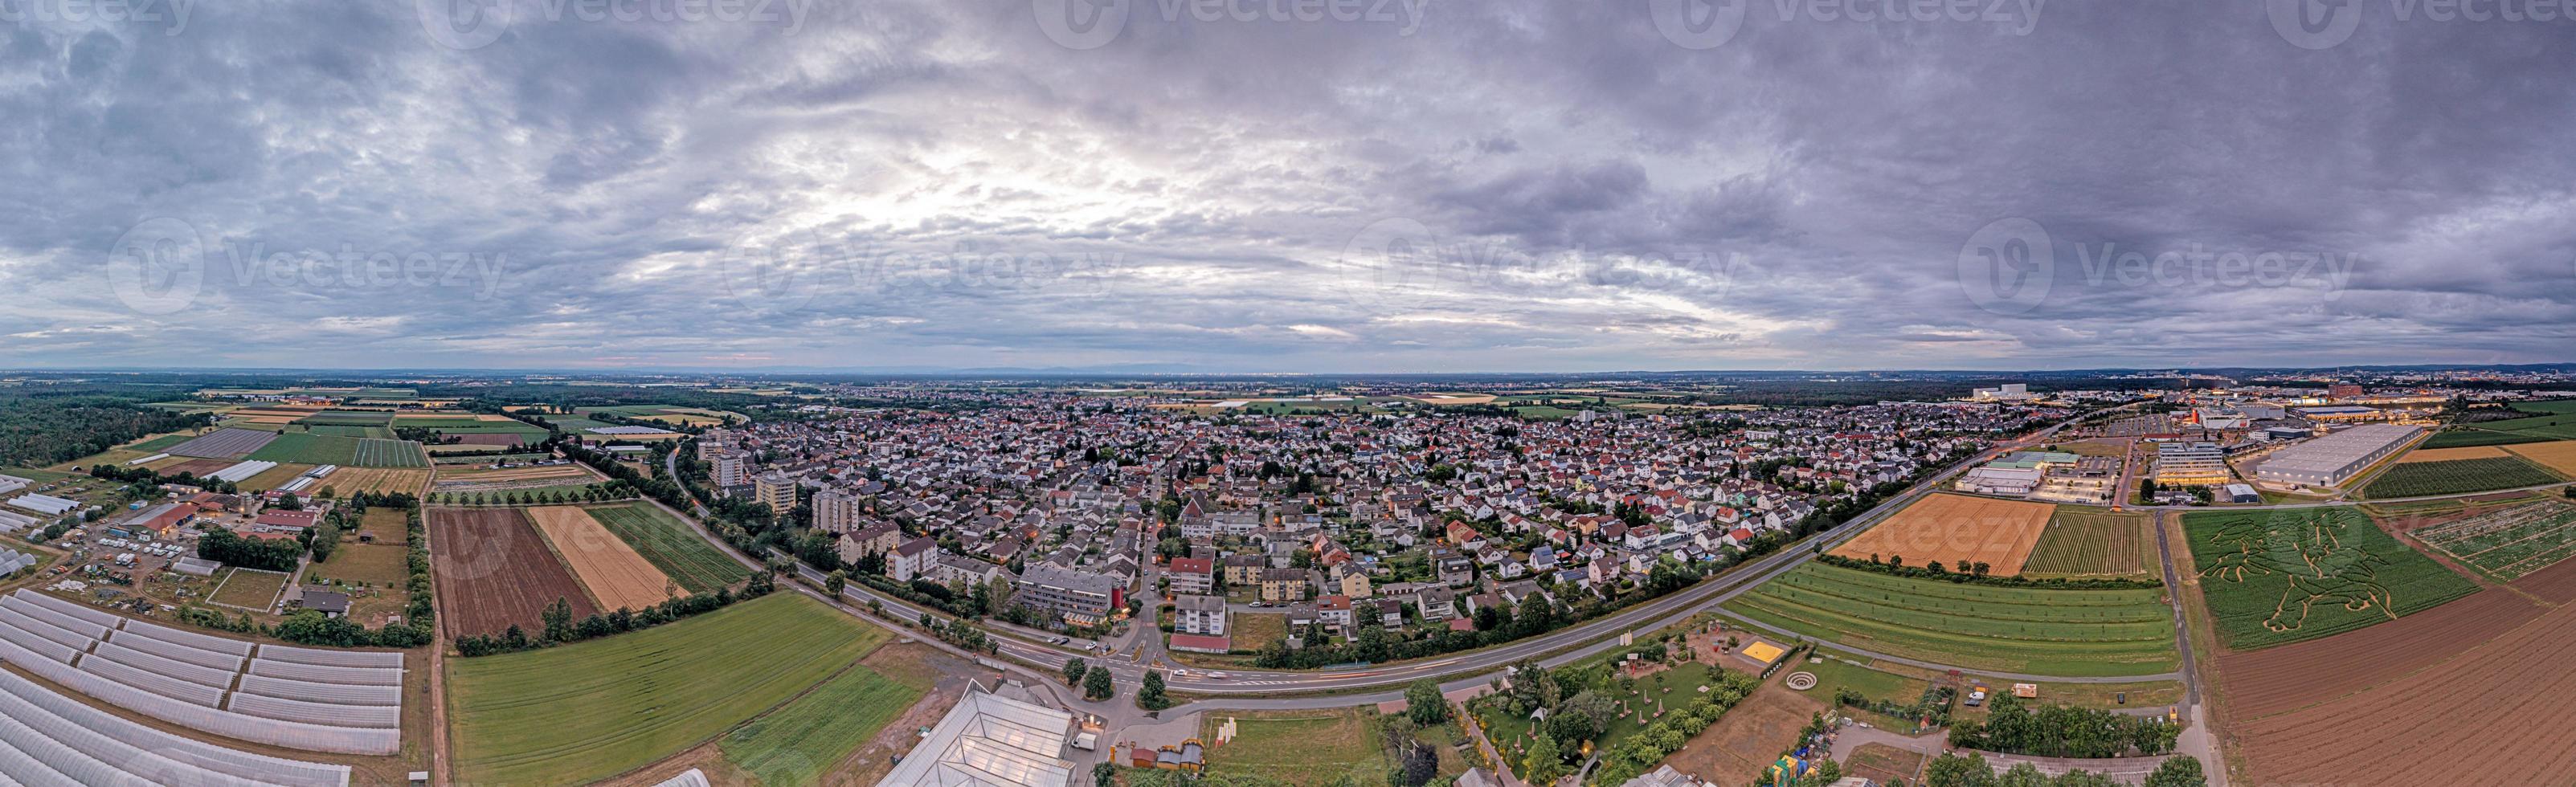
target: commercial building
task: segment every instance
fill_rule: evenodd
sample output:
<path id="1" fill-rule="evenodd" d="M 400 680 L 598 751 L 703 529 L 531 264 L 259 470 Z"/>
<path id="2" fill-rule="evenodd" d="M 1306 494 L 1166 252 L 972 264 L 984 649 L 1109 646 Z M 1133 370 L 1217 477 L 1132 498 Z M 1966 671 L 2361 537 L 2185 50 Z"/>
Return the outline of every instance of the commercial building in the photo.
<path id="1" fill-rule="evenodd" d="M 2239 504 L 2258 504 L 2262 502 L 2260 494 L 2250 485 L 2238 483 L 2225 485 L 2224 491 L 2229 502 Z"/>
<path id="2" fill-rule="evenodd" d="M 2021 496 L 2033 492 L 2041 483 L 2044 472 L 2037 467 L 2025 468 L 1999 467 L 1988 466 L 1971 469 L 1952 485 L 1959 491 L 1990 495 Z"/>
<path id="3" fill-rule="evenodd" d="M 2224 451 L 2215 443 L 2159 443 L 2154 479 L 2161 486 L 2207 486 L 2227 483 L 2233 479 L 2226 465 Z"/>
<path id="4" fill-rule="evenodd" d="M 1032 564 L 1019 582 L 1016 603 L 1060 617 L 1067 623 L 1085 626 L 1099 624 L 1125 605 L 1124 588 L 1110 576 L 1064 568 L 1051 564 Z"/>
<path id="5" fill-rule="evenodd" d="M 1972 395 L 1974 399 L 1991 401 L 2000 400 L 2019 400 L 2031 398 L 2026 384 L 2004 384 L 1997 388 L 1972 388 Z"/>
<path id="6" fill-rule="evenodd" d="M 985 787 L 1001 785 L 1040 787 L 1072 787 L 1077 765 L 1064 757 L 1076 726 L 1072 713 L 987 691 L 980 683 L 970 686 L 965 697 L 878 783 L 882 787 L 918 787 L 930 784 L 945 787 Z"/>
<path id="7" fill-rule="evenodd" d="M 2295 407 L 2294 412 L 2301 417 L 2320 423 L 2341 423 L 2384 420 L 2387 416 L 2386 412 L 2376 408 L 2360 406 Z"/>
<path id="8" fill-rule="evenodd" d="M 2262 461 L 2257 470 L 2257 479 L 2265 482 L 2301 486 L 2337 486 L 2368 466 L 2401 450 L 2422 431 L 2419 427 L 2394 424 L 2370 424 L 2351 428 L 2281 449 Z"/>

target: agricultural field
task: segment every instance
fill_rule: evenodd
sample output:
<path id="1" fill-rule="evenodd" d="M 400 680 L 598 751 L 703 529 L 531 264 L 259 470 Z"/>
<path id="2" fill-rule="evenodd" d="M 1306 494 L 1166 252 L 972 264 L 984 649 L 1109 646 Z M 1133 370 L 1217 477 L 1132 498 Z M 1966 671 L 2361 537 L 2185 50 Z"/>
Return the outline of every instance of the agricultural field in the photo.
<path id="1" fill-rule="evenodd" d="M 313 469 L 314 465 L 300 464 L 280 464 L 239 482 L 239 488 L 246 491 L 266 491 L 285 484 Z M 303 497 L 310 497 L 319 488 L 318 484 L 309 486 L 299 494 Z"/>
<path id="2" fill-rule="evenodd" d="M 1723 605 L 1725 609 L 1745 618 L 1848 647 L 1974 669 L 2019 673 L 2092 677 L 2155 674 L 2175 670 L 2178 662 L 2170 610 L 2158 589 L 2098 590 L 2010 588 L 1901 577 L 1811 562 Z"/>
<path id="3" fill-rule="evenodd" d="M 2447 448 L 2427 448 L 2410 451 L 2397 461 L 2401 464 L 2406 463 L 2492 458 L 2512 456 L 2505 449 L 2494 446 L 2470 446 Z"/>
<path id="4" fill-rule="evenodd" d="M 384 426 L 390 423 L 394 417 L 394 413 L 378 411 L 355 411 L 335 410 L 315 413 L 296 422 L 303 425 Z"/>
<path id="5" fill-rule="evenodd" d="M 377 426 L 335 425 L 313 425 L 301 427 L 304 431 L 314 434 L 337 437 L 354 438 L 395 439 L 396 435 L 390 428 Z"/>
<path id="6" fill-rule="evenodd" d="M 409 441 L 386 439 L 366 439 L 360 441 L 354 465 L 366 467 L 424 468 L 430 466 L 417 443 Z"/>
<path id="7" fill-rule="evenodd" d="M 463 784 L 573 784 L 593 782 L 635 769 L 711 740 L 827 679 L 887 641 L 891 635 L 798 594 L 780 593 L 647 630 L 533 651 L 447 661 L 456 774 Z"/>
<path id="8" fill-rule="evenodd" d="M 221 428 L 162 450 L 174 455 L 202 458 L 224 458 L 239 457 L 259 450 L 268 443 L 278 437 L 276 433 L 251 429 Z"/>
<path id="9" fill-rule="evenodd" d="M 2531 462 L 2553 470 L 2562 475 L 2576 478 L 2576 440 L 2558 440 L 2556 441 L 2530 443 L 2511 446 L 2505 450 Z"/>
<path id="10" fill-rule="evenodd" d="M 1811 715 L 1826 710 L 1831 694 L 1794 691 L 1775 681 L 1768 682 L 1673 754 L 1668 763 L 1683 773 L 1697 775 L 1720 787 L 1754 787 L 1753 777 L 1776 760 L 1782 751 L 1797 741 L 1799 731 L 1810 721 Z"/>
<path id="11" fill-rule="evenodd" d="M 2576 504 L 2550 500 L 2493 511 L 2412 531 L 2417 539 L 2488 575 L 2506 582 L 2550 566 L 2576 553 Z"/>
<path id="12" fill-rule="evenodd" d="M 478 455 L 442 456 L 434 457 L 431 461 L 436 465 L 485 466 L 500 463 L 523 463 L 551 458 L 551 454 L 530 452 L 493 455 Z"/>
<path id="13" fill-rule="evenodd" d="M 821 784 L 832 767 L 867 742 L 931 689 L 932 683 L 917 675 L 883 675 L 864 666 L 853 666 L 807 694 L 725 735 L 718 744 L 727 761 L 770 785 Z"/>
<path id="14" fill-rule="evenodd" d="M 423 485 L 429 480 L 430 471 L 424 469 L 344 467 L 316 482 L 312 489 L 317 490 L 325 486 L 331 487 L 335 495 L 344 497 L 359 492 L 381 493 L 386 492 L 402 492 L 419 494 Z"/>
<path id="15" fill-rule="evenodd" d="M 2366 486 L 2362 491 L 2366 498 L 2384 499 L 2466 493 L 2524 487 L 2553 483 L 2562 479 L 2546 470 L 2512 455 L 2486 458 L 2422 462 L 2401 462 L 2393 465 Z"/>
<path id="16" fill-rule="evenodd" d="M 1992 575 L 2007 576 L 2020 573 L 2056 509 L 2050 504 L 1933 493 L 1835 549 L 1831 554 L 1863 560 L 1875 556 L 1903 557 L 1908 565 L 1923 565 L 1936 561 L 1951 565 L 1987 564 Z"/>
<path id="17" fill-rule="evenodd" d="M 2438 606 L 2476 591 L 2478 585 L 2397 541 L 2355 508 L 2341 507 L 2260 512 L 2199 512 L 2183 515 L 2183 526 L 2200 579 L 2201 592 L 2220 638 L 2230 649 L 2249 650 L 2322 637 L 2385 622 Z"/>
<path id="18" fill-rule="evenodd" d="M 686 592 L 580 508 L 568 506 L 549 506 L 528 509 L 528 513 L 557 555 L 565 561 L 602 609 L 644 609 Z"/>
<path id="19" fill-rule="evenodd" d="M 180 433 L 162 435 L 126 445 L 121 448 L 146 454 L 165 452 L 169 449 L 193 439 L 191 435 Z"/>
<path id="20" fill-rule="evenodd" d="M 1287 711 L 1212 711 L 1202 714 L 1200 738 L 1209 742 L 1207 773 L 1212 776 L 1257 776 L 1305 786 L 1324 785 L 1347 775 L 1371 784 L 1383 779 L 1393 765 L 1387 758 L 1373 713 L 1358 707 Z M 1235 738 L 1221 745 L 1215 743 L 1217 729 L 1230 719 L 1236 726 Z"/>
<path id="21" fill-rule="evenodd" d="M 576 408 L 576 413 L 583 415 L 606 413 L 615 416 L 689 426 L 704 426 L 721 425 L 726 419 L 749 420 L 737 413 L 668 405 L 619 405 L 619 406 L 585 407 Z"/>
<path id="22" fill-rule="evenodd" d="M 590 515 L 690 593 L 710 592 L 748 578 L 752 572 L 700 537 L 687 525 L 647 503 L 632 503 L 623 505 L 588 508 Z"/>
<path id="23" fill-rule="evenodd" d="M 476 493 L 521 491 L 549 487 L 585 485 L 598 482 L 601 478 L 576 464 L 567 463 L 554 465 L 529 466 L 494 469 L 464 468 L 441 468 L 431 491 L 443 493 Z"/>
<path id="24" fill-rule="evenodd" d="M 2442 652 L 2423 668 L 2347 694 L 2319 695 L 2309 704 L 2269 715 L 2245 713 L 2234 727 L 2252 783 L 2430 784 L 2462 781 L 2459 758 L 2443 754 L 2491 749 L 2504 740 L 2517 752 L 2564 752 L 2576 747 L 2576 727 L 2564 723 L 2568 707 L 2576 704 L 2576 670 L 2570 670 L 2569 642 L 2576 642 L 2576 606 L 2559 606 L 2529 624 L 2487 636 L 2422 643 Z M 2534 755 L 2479 758 L 2475 783 L 2528 785 L 2576 783 L 2576 757 Z M 2306 674 L 2324 674 L 2324 667 L 2311 666 Z"/>
<path id="25" fill-rule="evenodd" d="M 2156 554 L 2152 526 L 2143 515 L 2079 509 L 2062 508 L 2040 538 L 2020 573 L 2027 577 L 2144 576 L 2151 575 L 2152 556 Z"/>
<path id="26" fill-rule="evenodd" d="M 2508 432 L 2492 431 L 2465 426 L 2458 426 L 2445 429 L 2433 435 L 2420 445 L 2426 449 L 2442 449 L 2464 447 L 2505 445 L 2519 443 L 2544 441 L 2550 439 L 2542 436 Z"/>
<path id="27" fill-rule="evenodd" d="M 598 611 L 568 569 L 549 550 L 525 515 L 518 509 L 461 509 L 431 508 L 426 515 L 431 544 L 433 580 L 441 620 L 453 635 L 498 634 L 514 624 L 530 630 L 539 626 L 543 609 L 559 599 L 568 600 L 577 619 Z"/>
<path id="28" fill-rule="evenodd" d="M 253 453 L 249 458 L 268 461 L 300 463 L 314 465 L 355 465 L 359 439 L 296 432 L 277 435 L 275 439 Z"/>
<path id="29" fill-rule="evenodd" d="M 227 568 L 217 581 L 209 600 L 215 604 L 254 611 L 260 614 L 266 614 L 284 588 L 290 575 L 284 573 L 237 568 Z"/>

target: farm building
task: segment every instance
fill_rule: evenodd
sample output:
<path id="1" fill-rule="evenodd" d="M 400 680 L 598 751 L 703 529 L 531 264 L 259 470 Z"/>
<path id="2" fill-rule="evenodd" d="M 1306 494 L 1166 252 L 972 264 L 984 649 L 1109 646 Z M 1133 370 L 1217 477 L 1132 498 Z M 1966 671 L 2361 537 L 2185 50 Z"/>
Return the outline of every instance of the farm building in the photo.
<path id="1" fill-rule="evenodd" d="M 2422 430 L 2418 427 L 2389 424 L 2370 424 L 2352 428 L 2279 450 L 2263 461 L 2256 472 L 2258 480 L 2275 483 L 2310 486 L 2335 486 L 2370 465 L 2399 451 Z"/>
<path id="2" fill-rule="evenodd" d="M 1007 784 L 1058 787 L 1073 784 L 1075 764 L 1062 756 L 1072 736 L 1074 717 L 1070 713 L 988 691 L 979 684 L 969 687 L 966 695 L 878 784 L 882 786 Z"/>
<path id="3" fill-rule="evenodd" d="M 81 503 L 77 501 L 43 494 L 29 494 L 9 500 L 7 505 L 49 516 L 62 514 L 80 507 Z"/>
<path id="4" fill-rule="evenodd" d="M 165 535 L 193 520 L 199 511 L 196 506 L 180 503 L 168 503 L 153 507 L 129 522 L 129 527 L 133 529 L 146 530 Z"/>

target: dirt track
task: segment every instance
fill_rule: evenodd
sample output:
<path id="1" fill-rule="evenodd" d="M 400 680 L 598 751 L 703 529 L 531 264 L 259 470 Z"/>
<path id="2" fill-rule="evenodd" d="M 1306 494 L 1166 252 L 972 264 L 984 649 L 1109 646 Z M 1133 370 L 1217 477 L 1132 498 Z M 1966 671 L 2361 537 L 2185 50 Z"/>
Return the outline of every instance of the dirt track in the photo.
<path id="1" fill-rule="evenodd" d="M 1962 569 L 1977 562 L 1987 562 L 1991 575 L 2004 576 L 2019 574 L 2055 510 L 2050 504 L 1990 499 L 1951 494 L 1931 494 L 1833 551 L 1834 555 L 1862 559 L 1901 556 L 1907 565 L 1920 566 L 1936 561 Z"/>
<path id="2" fill-rule="evenodd" d="M 676 590 L 666 576 L 593 518 L 586 510 L 571 505 L 530 508 L 529 513 L 545 536 L 604 609 L 641 609 L 662 603 Z"/>
<path id="3" fill-rule="evenodd" d="M 575 620 L 598 611 L 569 571 L 553 556 L 525 516 L 515 509 L 463 509 L 431 508 L 426 517 L 435 548 L 432 563 L 440 617 L 453 635 L 498 634 L 515 623 L 533 635 L 541 627 L 543 608 L 561 598 L 569 601 Z"/>

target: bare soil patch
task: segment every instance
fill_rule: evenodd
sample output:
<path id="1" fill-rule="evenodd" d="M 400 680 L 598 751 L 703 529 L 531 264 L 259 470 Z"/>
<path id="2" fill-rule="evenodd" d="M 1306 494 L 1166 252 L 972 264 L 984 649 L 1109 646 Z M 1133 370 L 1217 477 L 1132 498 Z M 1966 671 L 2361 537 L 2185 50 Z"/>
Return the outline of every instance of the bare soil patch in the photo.
<path id="1" fill-rule="evenodd" d="M 1836 549 L 1832 554 L 1861 559 L 1877 556 L 1902 556 L 1909 565 L 1924 565 L 1936 560 L 1952 566 L 1986 562 L 1992 575 L 2019 575 L 2055 510 L 2051 504 L 1934 493 Z"/>
<path id="2" fill-rule="evenodd" d="M 461 509 L 433 508 L 427 513 L 432 542 L 432 565 L 440 615 L 454 635 L 497 634 L 514 624 L 532 632 L 541 626 L 543 609 L 560 598 L 568 600 L 576 620 L 598 611 L 564 565 L 554 557 L 527 518 L 518 509 Z"/>

